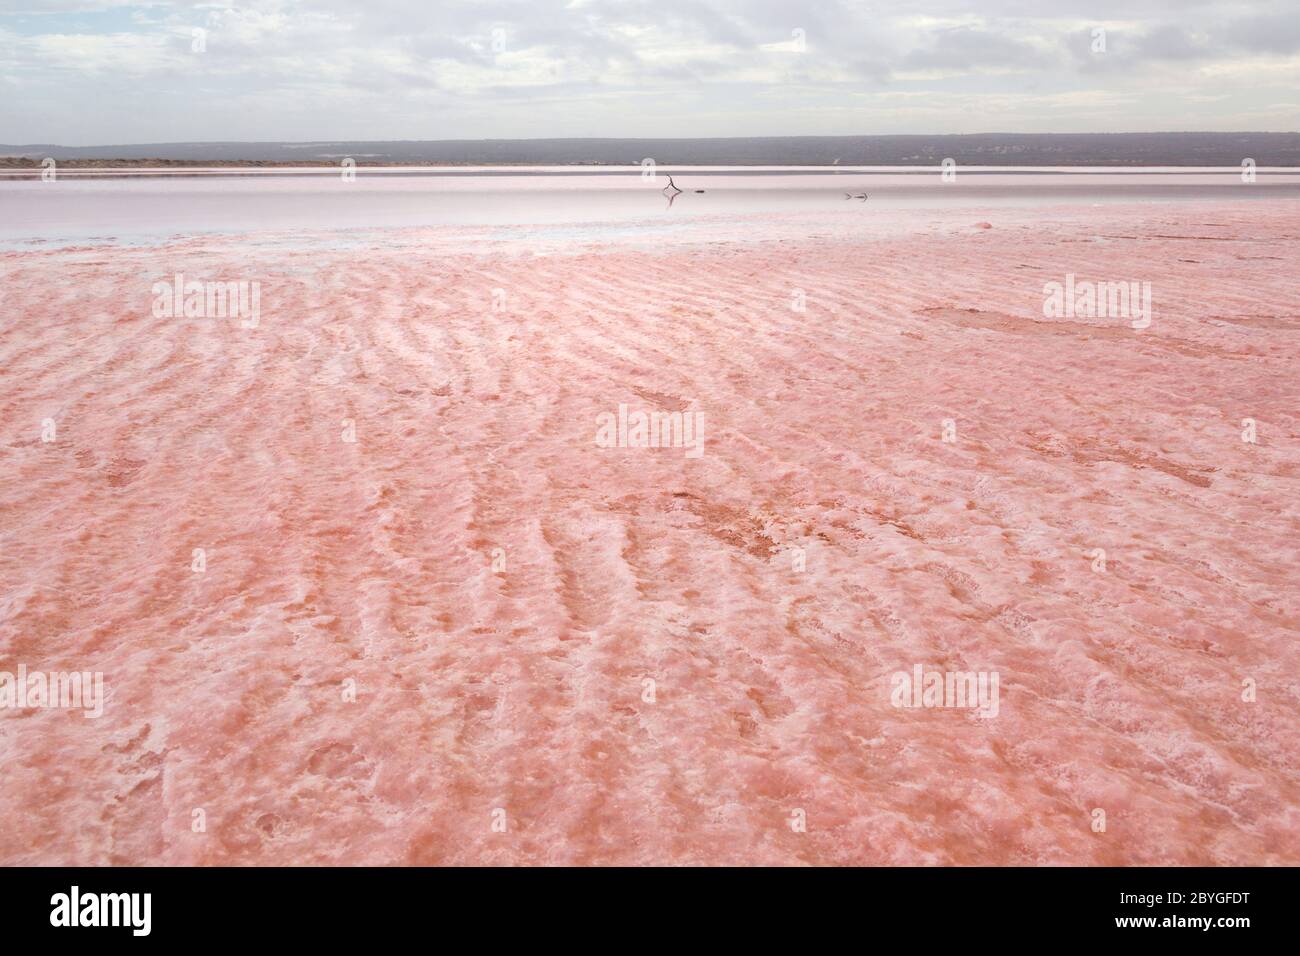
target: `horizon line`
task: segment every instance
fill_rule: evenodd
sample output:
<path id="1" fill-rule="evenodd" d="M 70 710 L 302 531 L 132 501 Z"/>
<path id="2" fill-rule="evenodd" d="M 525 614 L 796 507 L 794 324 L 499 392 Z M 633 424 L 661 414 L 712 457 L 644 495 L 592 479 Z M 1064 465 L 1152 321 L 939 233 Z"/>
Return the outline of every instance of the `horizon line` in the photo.
<path id="1" fill-rule="evenodd" d="M 1013 132 L 992 130 L 974 133 L 879 133 L 719 136 L 613 136 L 499 137 L 455 138 L 436 139 L 322 138 L 298 140 L 165 140 L 74 145 L 52 142 L 0 143 L 5 148 L 54 147 L 67 149 L 136 148 L 145 146 L 262 145 L 262 144 L 303 145 L 346 143 L 481 143 L 504 142 L 629 142 L 664 140 L 685 142 L 781 140 L 887 139 L 968 138 L 987 136 L 1016 137 L 1102 137 L 1210 135 L 1219 136 L 1253 136 L 1257 135 L 1298 136 L 1300 130 L 1189 130 L 1171 131 L 1152 130 L 1108 132 Z"/>

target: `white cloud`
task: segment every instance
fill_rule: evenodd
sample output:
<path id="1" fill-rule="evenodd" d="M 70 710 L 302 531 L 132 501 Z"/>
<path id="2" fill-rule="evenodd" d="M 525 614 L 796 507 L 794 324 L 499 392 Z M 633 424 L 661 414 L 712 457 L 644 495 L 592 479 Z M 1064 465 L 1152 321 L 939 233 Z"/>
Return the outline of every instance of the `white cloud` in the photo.
<path id="1" fill-rule="evenodd" d="M 964 131 L 995 121 L 998 131 L 1158 129 L 1190 123 L 1202 129 L 1239 129 L 1242 116 L 1275 130 L 1300 127 L 1292 92 L 1300 75 L 1300 30 L 1288 27 L 1286 2 L 1094 0 L 1095 20 L 1070 0 L 982 0 L 978 16 L 960 0 L 922 0 L 906 7 L 845 0 L 699 0 L 249 0 L 236 7 L 182 0 L 152 4 L 100 0 L 0 0 L 0 59 L 6 87 L 22 91 L 0 102 L 0 139 L 68 143 L 213 139 L 432 138 L 601 135 L 641 136 Z M 1087 38 L 1095 25 L 1108 29 L 1108 52 L 1092 55 Z M 190 30 L 208 29 L 206 53 L 190 52 Z M 902 102 L 907 111 L 863 110 L 862 103 Z"/>

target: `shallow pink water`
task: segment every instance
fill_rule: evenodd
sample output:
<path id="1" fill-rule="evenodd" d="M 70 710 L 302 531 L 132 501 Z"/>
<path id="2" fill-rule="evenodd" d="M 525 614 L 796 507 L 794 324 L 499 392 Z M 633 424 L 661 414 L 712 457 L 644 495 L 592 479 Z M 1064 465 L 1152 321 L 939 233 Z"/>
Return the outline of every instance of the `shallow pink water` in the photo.
<path id="1" fill-rule="evenodd" d="M 946 183 L 939 168 L 796 170 L 659 167 L 651 179 L 635 168 L 561 169 L 362 169 L 348 182 L 339 170 L 244 170 L 206 173 L 66 170 L 44 183 L 36 170 L 0 174 L 0 246 L 19 247 L 35 239 L 95 243 L 107 240 L 152 241 L 210 233 L 240 234 L 270 229 L 312 232 L 445 226 L 531 226 L 609 227 L 614 224 L 701 227 L 720 217 L 753 216 L 766 232 L 774 219 L 800 213 L 833 222 L 851 213 L 859 223 L 906 210 L 916 218 L 953 209 L 1156 202 L 1294 203 L 1300 200 L 1300 171 L 1262 168 L 1248 185 L 1239 169 L 1106 169 L 1092 168 L 1025 170 L 963 168 Z M 662 192 L 670 178 L 684 191 L 670 206 Z M 870 203 L 852 198 L 866 194 Z"/>
<path id="2" fill-rule="evenodd" d="M 0 710 L 0 862 L 81 864 L 476 863 L 1023 864 L 1300 863 L 1297 534 L 1300 205 L 1183 205 L 936 212 L 885 227 L 862 218 L 716 224 L 644 241 L 507 230 L 247 237 L 0 254 L 5 306 L 0 345 L 0 670 L 103 671 L 108 700 L 99 719 L 51 707 Z M 151 285 L 174 275 L 261 282 L 261 322 L 153 318 Z M 1150 281 L 1155 317 L 1142 332 L 1120 319 L 1042 317 L 1043 285 L 1065 278 Z M 998 713 L 893 706 L 890 675 L 917 666 L 1000 675 Z M 704 450 L 597 447 L 597 417 L 620 407 L 703 413 Z"/>

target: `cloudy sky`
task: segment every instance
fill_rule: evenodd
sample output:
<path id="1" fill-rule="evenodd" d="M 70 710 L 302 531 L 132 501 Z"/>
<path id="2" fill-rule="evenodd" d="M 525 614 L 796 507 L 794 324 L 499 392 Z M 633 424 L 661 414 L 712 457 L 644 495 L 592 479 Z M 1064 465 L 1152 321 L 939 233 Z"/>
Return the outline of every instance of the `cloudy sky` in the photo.
<path id="1" fill-rule="evenodd" d="M 1300 129 L 1300 0 L 1091 0 L 912 0 L 885 4 L 850 0 L 253 0 L 242 4 L 100 0 L 0 0 L 0 142 L 74 145 L 213 140 L 430 139 L 568 136 L 710 136 L 898 133 Z"/>

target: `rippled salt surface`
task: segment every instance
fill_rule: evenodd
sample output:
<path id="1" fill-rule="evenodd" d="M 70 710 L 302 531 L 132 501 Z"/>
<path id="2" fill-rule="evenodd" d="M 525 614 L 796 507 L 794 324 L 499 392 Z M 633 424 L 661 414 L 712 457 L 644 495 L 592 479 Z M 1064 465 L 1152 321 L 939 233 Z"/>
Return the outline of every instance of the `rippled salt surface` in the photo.
<path id="1" fill-rule="evenodd" d="M 869 209 L 670 220 L 646 243 L 635 222 L 534 226 L 467 224 L 418 229 L 294 230 L 0 253 L 0 670 L 102 671 L 108 699 L 100 718 L 45 708 L 0 709 L 0 863 L 51 864 L 844 864 L 1243 864 L 1300 862 L 1300 655 L 1298 406 L 1300 206 L 1290 201 Z M 1122 322 L 1043 316 L 1043 285 L 1066 276 L 1151 281 L 1156 318 L 1141 334 Z M 261 282 L 261 324 L 155 315 L 151 285 L 174 275 Z M 892 706 L 892 676 L 919 666 L 1000 674 L 998 716 Z M 705 453 L 596 446 L 596 417 L 620 406 L 703 411 Z M 1258 422 L 1258 443 L 1241 441 L 1243 418 Z"/>

